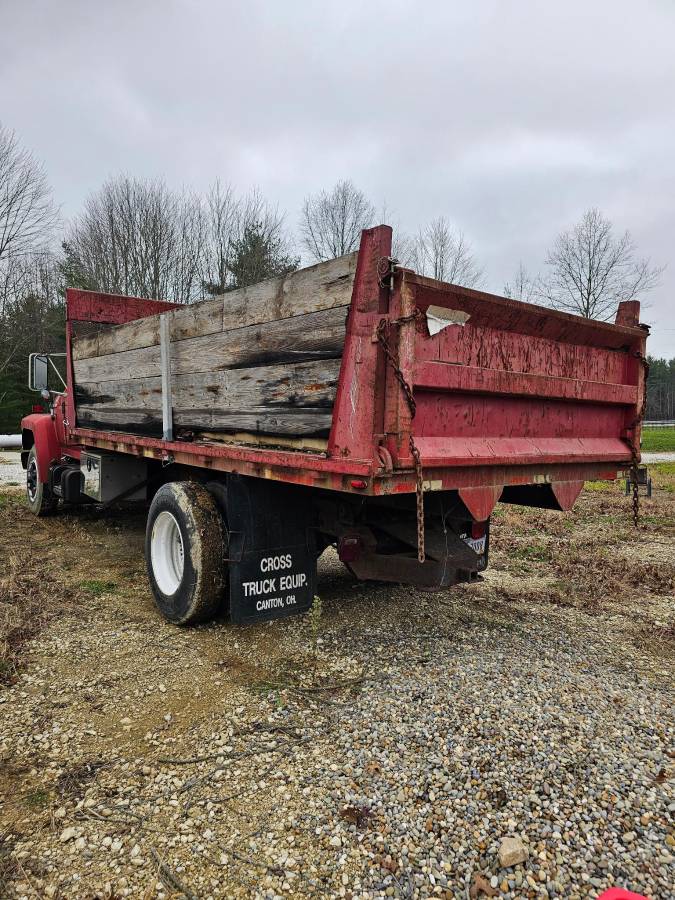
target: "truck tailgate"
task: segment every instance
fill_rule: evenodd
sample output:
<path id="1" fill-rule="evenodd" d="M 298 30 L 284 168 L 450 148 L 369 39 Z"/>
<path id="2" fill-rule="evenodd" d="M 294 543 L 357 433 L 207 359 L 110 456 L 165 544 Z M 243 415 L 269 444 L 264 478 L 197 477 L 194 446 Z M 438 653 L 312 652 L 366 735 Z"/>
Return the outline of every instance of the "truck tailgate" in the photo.
<path id="1" fill-rule="evenodd" d="M 631 325 L 598 322 L 405 273 L 413 304 L 426 314 L 427 326 L 415 328 L 412 380 L 416 409 L 412 430 L 425 467 L 602 462 L 624 463 L 631 460 L 631 426 L 639 411 L 644 393 L 644 375 L 641 363 L 646 333 L 635 320 L 639 304 L 622 304 L 619 318 L 636 322 Z"/>

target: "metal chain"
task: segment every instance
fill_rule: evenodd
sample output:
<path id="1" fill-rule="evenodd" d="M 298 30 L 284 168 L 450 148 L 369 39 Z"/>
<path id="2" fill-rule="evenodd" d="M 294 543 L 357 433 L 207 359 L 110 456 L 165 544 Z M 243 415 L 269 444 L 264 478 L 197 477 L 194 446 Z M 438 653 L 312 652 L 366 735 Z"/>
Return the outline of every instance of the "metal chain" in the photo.
<path id="1" fill-rule="evenodd" d="M 410 322 L 423 319 L 423 313 L 418 308 L 412 314 L 393 320 L 382 318 L 378 324 L 376 331 L 377 340 L 381 345 L 387 361 L 391 367 L 407 401 L 412 421 L 416 413 L 416 404 L 411 387 L 406 380 L 398 364 L 397 356 L 393 351 L 387 339 L 387 333 L 391 327 L 397 327 Z M 411 427 L 409 439 L 409 445 L 414 464 L 416 479 L 416 505 L 417 527 L 418 559 L 421 563 L 425 561 L 425 533 L 424 516 L 423 473 L 420 454 L 415 442 Z"/>
<path id="2" fill-rule="evenodd" d="M 420 454 L 411 431 L 409 441 L 410 451 L 414 461 L 416 477 L 416 505 L 417 527 L 418 553 L 418 561 L 422 564 L 425 560 L 425 535 L 424 512 L 424 491 L 422 466 Z"/>
<path id="3" fill-rule="evenodd" d="M 629 425 L 629 430 L 633 430 L 633 437 L 631 441 L 631 466 L 630 479 L 632 483 L 632 513 L 633 523 L 635 528 L 639 528 L 639 516 L 640 512 L 639 503 L 639 487 L 638 483 L 639 473 L 639 449 L 637 440 L 635 436 L 637 428 L 641 425 L 645 413 L 647 397 L 646 392 L 646 384 L 649 373 L 649 364 L 646 358 L 640 353 L 636 351 L 635 356 L 640 362 L 644 371 L 644 386 L 642 402 L 640 409 L 636 417 Z"/>
<path id="4" fill-rule="evenodd" d="M 416 310 L 413 314 L 393 320 L 389 320 L 385 318 L 381 319 L 377 326 L 376 335 L 379 342 L 382 346 L 386 357 L 389 362 L 406 398 L 413 419 L 416 412 L 416 404 L 411 387 L 406 381 L 399 367 L 396 355 L 392 350 L 387 339 L 387 332 L 391 326 L 399 326 L 419 319 L 423 316 L 420 310 Z"/>

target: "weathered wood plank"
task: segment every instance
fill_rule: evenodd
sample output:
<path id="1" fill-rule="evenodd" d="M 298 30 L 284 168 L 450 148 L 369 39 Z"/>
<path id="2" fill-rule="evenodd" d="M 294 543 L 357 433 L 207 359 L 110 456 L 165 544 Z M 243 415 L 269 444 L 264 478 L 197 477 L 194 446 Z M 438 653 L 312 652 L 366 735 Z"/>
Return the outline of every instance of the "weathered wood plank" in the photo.
<path id="1" fill-rule="evenodd" d="M 357 257 L 357 252 L 325 262 L 199 303 L 177 308 L 169 313 L 171 340 L 178 341 L 251 325 L 258 325 L 322 310 L 350 305 Z M 107 329 L 95 335 L 78 337 L 73 339 L 73 358 L 77 360 L 154 346 L 159 343 L 158 316 L 152 316 Z"/>
<path id="2" fill-rule="evenodd" d="M 251 409 L 244 411 L 225 411 L 201 409 L 177 410 L 174 415 L 174 430 L 184 429 L 195 432 L 205 427 L 211 432 L 235 433 L 246 431 L 266 435 L 279 435 L 327 437 L 330 431 L 332 416 L 330 409 L 293 409 L 289 408 L 277 411 L 268 409 Z M 107 407 L 80 406 L 77 413 L 78 426 L 95 428 L 161 437 L 162 431 L 161 413 L 139 409 L 111 409 Z"/>
<path id="3" fill-rule="evenodd" d="M 321 435 L 329 431 L 341 360 L 335 359 L 290 365 L 270 366 L 174 376 L 172 382 L 173 416 L 175 428 L 204 431 L 248 431 L 266 434 Z M 151 433 L 161 428 L 161 376 L 112 382 L 79 382 L 76 387 L 77 420 L 80 425 L 97 423 L 102 427 Z"/>
<path id="4" fill-rule="evenodd" d="M 333 401 L 340 369 L 340 360 L 324 360 L 292 365 L 278 365 L 195 374 L 175 375 L 172 380 L 173 409 L 201 407 L 205 408 L 238 409 L 250 406 L 330 407 Z M 132 408 L 161 410 L 162 383 L 160 375 L 148 378 L 133 378 L 115 382 L 77 382 L 75 392 L 76 405 L 98 406 L 114 409 Z"/>
<path id="5" fill-rule="evenodd" d="M 257 447 L 282 448 L 305 452 L 326 454 L 327 448 L 327 438 L 285 436 L 279 435 L 262 435 L 249 432 L 241 432 L 225 433 L 202 431 L 198 431 L 194 433 L 196 440 L 222 444 L 244 444 Z"/>
<path id="6" fill-rule="evenodd" d="M 230 368 L 261 366 L 285 362 L 292 363 L 316 359 L 337 359 L 343 354 L 347 310 L 341 307 L 199 337 L 171 342 L 171 366 L 173 375 L 220 371 Z M 147 378 L 160 374 L 160 349 L 156 346 L 74 361 L 75 382 L 90 382 L 117 381 L 130 378 Z M 113 394 L 116 390 L 111 386 L 108 393 Z"/>

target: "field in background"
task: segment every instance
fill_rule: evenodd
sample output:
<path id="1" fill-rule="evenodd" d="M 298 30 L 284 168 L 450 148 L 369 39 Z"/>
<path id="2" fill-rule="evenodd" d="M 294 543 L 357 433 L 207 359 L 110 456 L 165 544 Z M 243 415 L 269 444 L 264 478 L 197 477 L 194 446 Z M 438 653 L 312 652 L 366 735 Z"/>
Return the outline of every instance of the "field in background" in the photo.
<path id="1" fill-rule="evenodd" d="M 643 452 L 675 452 L 675 427 L 645 427 L 642 432 L 642 444 L 641 448 Z"/>

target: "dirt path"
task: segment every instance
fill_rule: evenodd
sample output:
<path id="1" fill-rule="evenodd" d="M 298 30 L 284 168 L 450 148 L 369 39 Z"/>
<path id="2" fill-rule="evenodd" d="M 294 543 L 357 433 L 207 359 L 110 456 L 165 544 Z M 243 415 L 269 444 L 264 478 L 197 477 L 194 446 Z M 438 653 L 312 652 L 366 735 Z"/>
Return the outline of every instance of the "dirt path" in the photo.
<path id="1" fill-rule="evenodd" d="M 647 453 L 643 453 L 641 458 L 643 463 L 646 465 L 650 465 L 658 463 L 669 462 L 675 462 L 675 452 L 651 452 Z"/>
<path id="2" fill-rule="evenodd" d="M 675 626 L 673 606 L 675 473 L 656 476 L 655 498 L 643 503 L 644 525 L 637 535 L 630 527 L 621 484 L 587 492 L 572 515 L 500 507 L 492 537 L 492 569 L 483 584 L 433 596 L 403 588 L 355 584 L 330 552 L 320 565 L 321 616 L 235 629 L 223 621 L 187 631 L 164 624 L 152 605 L 143 570 L 143 516 L 118 512 L 101 521 L 93 510 L 38 521 L 29 517 L 18 491 L 0 493 L 0 598 L 6 644 L 0 691 L 0 896 L 17 897 L 465 897 L 472 883 L 509 897 L 546 896 L 592 897 L 613 882 L 664 899 L 675 878 L 673 693 Z M 501 869 L 496 851 L 506 835 L 519 836 L 529 855 L 523 864 Z"/>

